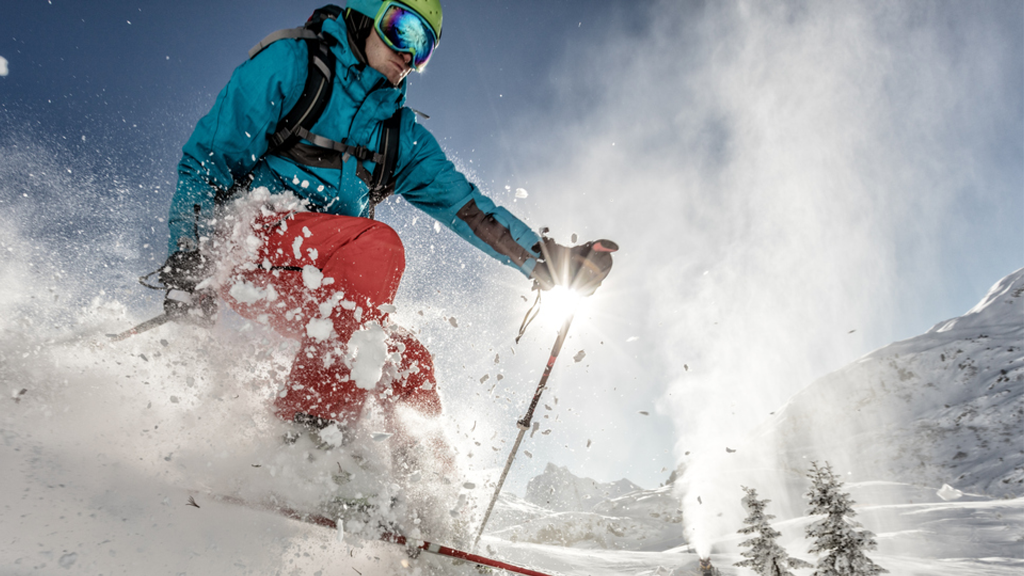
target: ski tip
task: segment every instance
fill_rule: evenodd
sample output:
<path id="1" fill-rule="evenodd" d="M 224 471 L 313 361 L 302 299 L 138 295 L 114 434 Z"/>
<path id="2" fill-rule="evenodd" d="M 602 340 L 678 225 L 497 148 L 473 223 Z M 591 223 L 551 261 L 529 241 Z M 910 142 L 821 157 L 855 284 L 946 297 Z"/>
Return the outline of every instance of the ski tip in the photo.
<path id="1" fill-rule="evenodd" d="M 614 242 L 610 240 L 605 239 L 602 239 L 594 241 L 593 246 L 593 250 L 600 252 L 605 252 L 610 253 L 615 252 L 619 250 L 619 246 Z"/>

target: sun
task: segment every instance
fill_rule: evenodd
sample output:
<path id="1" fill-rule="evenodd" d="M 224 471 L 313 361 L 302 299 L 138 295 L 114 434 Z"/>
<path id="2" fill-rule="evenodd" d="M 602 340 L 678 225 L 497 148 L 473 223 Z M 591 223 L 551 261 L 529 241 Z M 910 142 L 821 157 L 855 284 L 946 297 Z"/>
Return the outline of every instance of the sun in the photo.
<path id="1" fill-rule="evenodd" d="M 577 292 L 565 286 L 556 286 L 542 294 L 541 307 L 539 314 L 539 319 L 546 324 L 556 326 L 560 325 L 570 316 L 575 314 L 584 298 Z"/>

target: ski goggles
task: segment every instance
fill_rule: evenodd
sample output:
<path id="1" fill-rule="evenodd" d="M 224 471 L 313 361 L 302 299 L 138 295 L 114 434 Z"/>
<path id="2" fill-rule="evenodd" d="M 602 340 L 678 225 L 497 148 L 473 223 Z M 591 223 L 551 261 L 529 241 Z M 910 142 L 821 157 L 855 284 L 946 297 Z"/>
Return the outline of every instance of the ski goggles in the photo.
<path id="1" fill-rule="evenodd" d="M 438 42 L 432 28 L 422 16 L 398 3 L 392 1 L 384 3 L 378 12 L 374 22 L 375 29 L 379 36 L 388 47 L 397 52 L 412 54 L 411 67 L 419 73 L 429 60 Z"/>

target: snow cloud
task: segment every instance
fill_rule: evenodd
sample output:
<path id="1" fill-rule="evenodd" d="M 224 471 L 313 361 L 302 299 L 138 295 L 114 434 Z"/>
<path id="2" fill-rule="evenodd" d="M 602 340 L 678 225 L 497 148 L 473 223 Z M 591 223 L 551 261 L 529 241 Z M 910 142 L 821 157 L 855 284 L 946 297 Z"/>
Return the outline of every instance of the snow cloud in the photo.
<path id="1" fill-rule="evenodd" d="M 557 214 L 577 230 L 618 240 L 623 247 L 607 285 L 624 318 L 647 318 L 638 324 L 656 345 L 669 372 L 668 383 L 650 382 L 645 392 L 662 393 L 661 411 L 676 423 L 676 458 L 689 485 L 683 499 L 689 519 L 711 523 L 722 509 L 739 509 L 741 470 L 759 477 L 750 483 L 778 502 L 785 498 L 768 487 L 772 458 L 740 449 L 741 439 L 810 381 L 893 339 L 895 310 L 928 284 L 901 285 L 903 276 L 934 277 L 940 238 L 962 218 L 957 202 L 982 200 L 988 192 L 986 145 L 978 126 L 990 126 L 1008 111 L 1005 103 L 990 98 L 984 107 L 971 104 L 980 95 L 1007 93 L 1010 81 L 998 71 L 1012 57 L 996 35 L 976 33 L 981 29 L 1000 29 L 993 15 L 973 16 L 956 4 L 766 3 L 741 1 L 686 7 L 667 1 L 654 6 L 646 30 L 597 35 L 601 49 L 575 48 L 558 75 L 564 105 L 553 107 L 557 116 L 577 121 L 530 141 L 553 143 L 537 157 L 551 159 L 550 171 L 529 178 L 575 194 L 537 195 L 541 213 Z M 705 531 L 734 532 L 739 518 L 727 515 Z M 600 60 L 580 63 L 580 54 L 598 55 Z"/>
<path id="2" fill-rule="evenodd" d="M 0 77 L 4 77 L 8 75 L 9 71 L 8 65 L 8 61 L 4 57 L 0 56 Z"/>

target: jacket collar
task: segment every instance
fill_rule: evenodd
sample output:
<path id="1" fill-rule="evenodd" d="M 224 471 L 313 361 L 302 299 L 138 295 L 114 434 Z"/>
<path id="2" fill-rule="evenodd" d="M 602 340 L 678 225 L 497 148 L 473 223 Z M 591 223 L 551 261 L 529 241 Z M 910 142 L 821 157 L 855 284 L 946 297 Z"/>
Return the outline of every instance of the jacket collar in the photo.
<path id="1" fill-rule="evenodd" d="M 369 66 L 365 57 L 364 48 L 358 45 L 358 40 L 354 35 L 354 31 L 343 19 L 323 21 L 322 32 L 330 36 L 336 41 L 333 48 L 340 64 L 348 68 L 354 68 L 358 75 L 370 91 L 385 90 L 398 92 L 393 97 L 398 107 L 404 104 L 407 88 L 407 80 L 403 80 L 401 84 L 396 87 L 392 86 L 385 76 Z M 371 27 L 368 33 L 374 33 Z M 385 96 L 384 100 L 392 100 Z"/>

